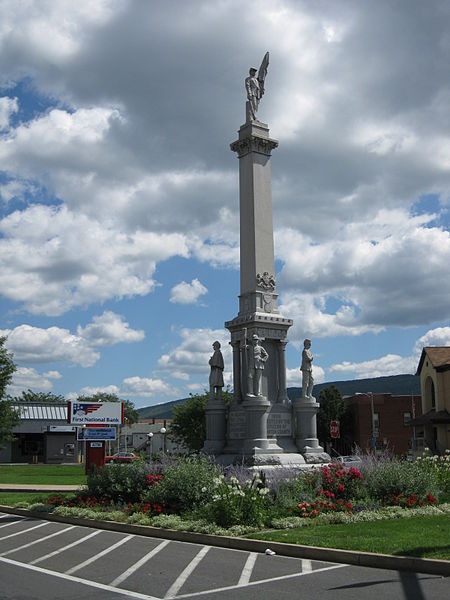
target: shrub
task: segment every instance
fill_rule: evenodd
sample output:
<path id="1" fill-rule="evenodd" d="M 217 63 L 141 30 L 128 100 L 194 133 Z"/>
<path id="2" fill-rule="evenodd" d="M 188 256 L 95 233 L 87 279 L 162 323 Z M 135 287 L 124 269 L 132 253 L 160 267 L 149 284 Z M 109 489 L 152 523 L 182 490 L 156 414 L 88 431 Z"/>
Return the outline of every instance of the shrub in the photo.
<path id="1" fill-rule="evenodd" d="M 138 502 L 142 499 L 148 486 L 148 481 L 147 479 L 148 471 L 143 463 L 139 462 L 127 464 L 117 464 L 107 465 L 100 469 L 95 468 L 88 474 L 87 481 L 87 490 L 83 493 L 85 497 L 94 497 L 118 503 Z"/>
<path id="2" fill-rule="evenodd" d="M 239 525 L 262 526 L 267 518 L 267 509 L 269 489 L 265 485 L 264 480 L 260 475 L 256 475 L 242 486 L 236 477 L 232 476 L 228 481 L 224 476 L 220 475 L 214 479 L 215 490 L 211 500 L 199 513 L 223 528 Z"/>
<path id="3" fill-rule="evenodd" d="M 385 501 L 390 496 L 397 496 L 401 494 L 405 497 L 409 498 L 415 495 L 419 497 L 425 497 L 429 491 L 435 497 L 439 488 L 437 477 L 433 470 L 429 469 L 423 469 L 418 461 L 410 462 L 392 458 L 373 464 L 371 468 L 363 470 L 364 482 L 368 497 L 381 501 Z"/>
<path id="4" fill-rule="evenodd" d="M 210 459 L 206 457 L 188 457 L 179 459 L 178 463 L 167 467 L 161 481 L 155 485 L 147 486 L 141 500 L 151 504 L 165 504 L 167 511 L 177 513 L 190 512 L 196 509 L 201 503 L 209 500 L 213 492 L 213 479 L 220 474 L 220 468 Z"/>
<path id="5" fill-rule="evenodd" d="M 290 511 L 300 500 L 309 502 L 313 502 L 318 493 L 320 478 L 319 471 L 316 469 L 310 472 L 302 473 L 296 472 L 294 477 L 291 473 L 290 478 L 276 482 L 276 486 L 273 490 L 273 499 L 274 497 L 273 511 Z"/>

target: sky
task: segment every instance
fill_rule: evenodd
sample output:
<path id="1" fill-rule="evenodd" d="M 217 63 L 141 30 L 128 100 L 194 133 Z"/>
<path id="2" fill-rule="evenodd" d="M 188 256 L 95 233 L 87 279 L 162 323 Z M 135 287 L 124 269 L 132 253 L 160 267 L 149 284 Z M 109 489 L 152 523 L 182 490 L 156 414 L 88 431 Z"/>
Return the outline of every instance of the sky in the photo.
<path id="1" fill-rule="evenodd" d="M 279 143 L 271 162 L 277 288 L 281 314 L 294 320 L 287 348 L 287 385 L 300 386 L 300 354 L 305 336 L 311 338 L 316 383 L 415 372 L 423 346 L 450 345 L 450 3 L 446 0 L 343 0 L 246 0 L 2 0 L 0 7 L 0 328 L 18 368 L 8 392 L 14 396 L 29 388 L 73 398 L 103 390 L 144 407 L 205 391 L 213 342 L 220 340 L 225 362 L 225 381 L 231 384 L 231 350 L 224 322 L 237 316 L 239 287 L 239 221 L 238 160 L 229 147 L 245 119 L 245 76 L 270 51 L 266 90 L 258 115 Z"/>

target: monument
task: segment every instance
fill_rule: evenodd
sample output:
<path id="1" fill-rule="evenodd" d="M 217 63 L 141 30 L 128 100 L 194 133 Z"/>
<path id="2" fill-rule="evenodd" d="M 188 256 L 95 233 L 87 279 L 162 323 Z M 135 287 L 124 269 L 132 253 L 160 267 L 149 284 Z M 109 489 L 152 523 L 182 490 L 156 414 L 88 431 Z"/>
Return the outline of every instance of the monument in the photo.
<path id="1" fill-rule="evenodd" d="M 240 228 L 240 290 L 238 315 L 224 325 L 230 331 L 233 354 L 233 400 L 228 410 L 222 399 L 211 393 L 206 406 L 207 434 L 204 451 L 214 453 L 223 463 L 240 462 L 255 465 L 280 464 L 302 464 L 330 459 L 314 439 L 317 404 L 312 396 L 301 398 L 292 405 L 286 392 L 286 356 L 287 332 L 294 322 L 279 313 L 276 287 L 272 213 L 270 162 L 271 152 L 278 147 L 278 141 L 270 138 L 268 125 L 260 121 L 257 116 L 259 105 L 265 91 L 265 83 L 269 62 L 267 51 L 259 69 L 251 68 L 245 82 L 247 95 L 245 124 L 240 127 L 237 140 L 231 144 L 231 150 L 236 153 L 239 160 Z M 307 422 L 302 427 L 299 421 L 305 417 Z"/>

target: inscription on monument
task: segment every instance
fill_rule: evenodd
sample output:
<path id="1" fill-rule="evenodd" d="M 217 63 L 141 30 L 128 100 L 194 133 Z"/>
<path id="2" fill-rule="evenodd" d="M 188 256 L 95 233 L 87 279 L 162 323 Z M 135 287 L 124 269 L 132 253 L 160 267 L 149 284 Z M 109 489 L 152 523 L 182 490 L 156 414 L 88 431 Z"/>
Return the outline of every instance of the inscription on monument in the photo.
<path id="1" fill-rule="evenodd" d="M 229 439 L 244 439 L 246 436 L 246 415 L 244 411 L 230 411 L 229 416 Z"/>
<path id="2" fill-rule="evenodd" d="M 292 416 L 288 413 L 283 413 L 271 412 L 268 417 L 267 428 L 268 436 L 290 436 L 292 432 Z"/>

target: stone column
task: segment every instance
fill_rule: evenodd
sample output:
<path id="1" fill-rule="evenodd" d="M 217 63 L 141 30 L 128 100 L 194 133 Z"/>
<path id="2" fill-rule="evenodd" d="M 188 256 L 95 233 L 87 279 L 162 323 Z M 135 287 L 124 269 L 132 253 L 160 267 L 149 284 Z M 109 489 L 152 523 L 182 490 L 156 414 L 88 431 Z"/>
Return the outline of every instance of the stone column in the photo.
<path id="1" fill-rule="evenodd" d="M 286 350 L 287 340 L 280 340 L 278 347 L 279 357 L 279 390 L 277 402 L 283 404 L 288 404 L 289 400 L 287 395 L 286 382 Z"/>
<path id="2" fill-rule="evenodd" d="M 240 345 L 240 341 L 234 341 L 229 343 L 232 347 L 233 353 L 233 404 L 239 404 L 242 402 L 241 387 Z"/>
<path id="3" fill-rule="evenodd" d="M 325 453 L 323 447 L 319 446 L 319 441 L 317 437 L 317 413 L 320 406 L 314 397 L 297 399 L 293 404 L 296 420 L 296 445 L 299 451 L 305 458 L 306 462 L 310 463 L 321 462 L 325 462 L 331 460 L 329 455 Z"/>
<path id="4" fill-rule="evenodd" d="M 246 399 L 243 404 L 246 414 L 246 437 L 244 443 L 244 452 L 248 454 L 254 454 L 263 451 L 269 447 L 269 441 L 267 438 L 267 428 L 268 410 L 270 406 L 270 402 L 265 398 L 261 396 Z"/>

